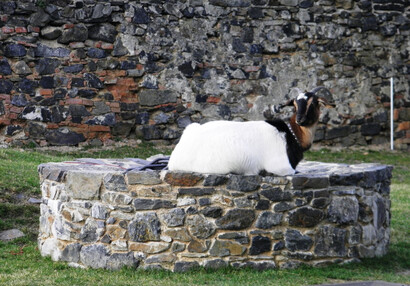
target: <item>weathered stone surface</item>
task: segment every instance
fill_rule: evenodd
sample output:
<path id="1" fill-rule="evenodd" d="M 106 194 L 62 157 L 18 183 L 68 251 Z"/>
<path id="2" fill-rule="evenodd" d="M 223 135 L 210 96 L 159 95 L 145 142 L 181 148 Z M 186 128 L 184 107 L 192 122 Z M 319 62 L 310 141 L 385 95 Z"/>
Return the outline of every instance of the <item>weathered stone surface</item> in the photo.
<path id="1" fill-rule="evenodd" d="M 107 262 L 110 256 L 108 249 L 103 245 L 97 244 L 92 244 L 94 245 L 84 246 L 82 247 L 80 253 L 80 261 L 86 266 L 93 268 L 104 268 L 107 266 Z"/>
<path id="2" fill-rule="evenodd" d="M 67 173 L 67 186 L 66 191 L 69 196 L 75 199 L 95 199 L 99 198 L 100 193 L 100 188 L 102 184 L 103 174 L 97 172 L 91 173 L 93 172 L 75 171 L 71 171 Z"/>
<path id="3" fill-rule="evenodd" d="M 211 195 L 215 193 L 215 189 L 213 188 L 180 188 L 178 191 L 178 195 L 182 196 L 186 195 L 193 196 L 200 196 Z"/>
<path id="4" fill-rule="evenodd" d="M 80 23 L 70 28 L 63 31 L 61 36 L 58 40 L 59 43 L 68 44 L 66 43 L 75 42 L 80 42 L 85 41 L 88 37 L 88 31 L 87 27 L 83 24 Z"/>
<path id="5" fill-rule="evenodd" d="M 288 217 L 289 223 L 289 225 L 293 226 L 302 227 L 312 227 L 318 224 L 324 217 L 324 212 L 320 210 L 309 208 L 311 207 L 302 207 L 298 209 L 290 212 Z"/>
<path id="6" fill-rule="evenodd" d="M 201 174 L 193 173 L 184 173 L 168 172 L 165 176 L 164 181 L 173 186 L 193 186 L 203 179 L 203 177 Z"/>
<path id="7" fill-rule="evenodd" d="M 142 242 L 149 241 L 151 240 L 156 241 L 160 239 L 161 232 L 160 223 L 156 213 L 152 212 L 146 213 L 137 213 L 134 218 L 130 223 L 128 227 L 129 236 L 131 241 Z"/>
<path id="8" fill-rule="evenodd" d="M 310 250 L 311 246 L 313 245 L 313 241 L 310 237 L 306 235 L 302 235 L 299 231 L 288 229 L 285 235 L 285 247 L 291 251 L 306 251 Z"/>
<path id="9" fill-rule="evenodd" d="M 329 221 L 339 224 L 353 223 L 357 222 L 359 211 L 359 205 L 358 201 L 355 197 L 351 197 L 345 196 L 347 197 L 334 198 L 330 204 L 328 210 L 328 217 Z"/>
<path id="10" fill-rule="evenodd" d="M 162 208 L 172 208 L 176 206 L 173 202 L 165 200 L 161 200 L 155 199 L 156 200 L 148 199 L 134 199 L 133 201 L 133 205 L 136 210 L 154 210 Z"/>
<path id="11" fill-rule="evenodd" d="M 229 210 L 225 215 L 220 218 L 216 220 L 216 224 L 220 229 L 231 230 L 240 230 L 244 229 L 248 227 L 252 224 L 255 219 L 255 213 L 253 210 L 245 209 L 232 209 L 234 210 Z"/>
<path id="12" fill-rule="evenodd" d="M 124 175 L 120 174 L 114 174 L 110 173 L 110 174 L 105 175 L 103 180 L 105 188 L 109 191 L 120 192 L 125 192 L 127 191 L 127 187 Z"/>
<path id="13" fill-rule="evenodd" d="M 239 256 L 244 254 L 247 248 L 239 244 L 227 241 L 215 240 L 214 244 L 212 245 L 210 250 L 209 251 L 210 255 L 213 256 L 223 257 L 226 256 Z"/>
<path id="14" fill-rule="evenodd" d="M 77 263 L 80 259 L 80 251 L 82 247 L 82 244 L 78 243 L 73 243 L 68 245 L 64 248 L 64 249 L 61 254 L 61 259 L 62 261 L 73 262 Z"/>
<path id="15" fill-rule="evenodd" d="M 346 230 L 330 226 L 323 226 L 319 228 L 319 229 L 315 237 L 315 243 L 314 252 L 316 256 L 323 257 L 341 257 L 345 256 L 347 251 L 345 247 Z"/>
<path id="16" fill-rule="evenodd" d="M 204 208 L 201 212 L 204 216 L 213 218 L 217 218 L 221 217 L 223 213 L 223 209 L 220 207 L 213 207 L 212 206 Z"/>
<path id="17" fill-rule="evenodd" d="M 193 270 L 196 268 L 199 268 L 199 263 L 194 261 L 195 262 L 179 262 L 175 263 L 175 265 L 173 271 L 176 272 L 185 272 Z"/>
<path id="18" fill-rule="evenodd" d="M 215 225 L 210 221 L 206 219 L 200 215 L 195 215 L 186 219 L 186 222 L 188 227 L 191 234 L 196 237 L 202 239 L 208 238 L 209 237 L 215 233 L 216 229 Z"/>
<path id="19" fill-rule="evenodd" d="M 259 193 L 271 201 L 276 202 L 283 201 L 287 201 L 291 200 L 291 196 L 290 192 L 286 191 L 282 191 L 281 188 L 277 187 L 276 188 L 272 188 L 264 189 Z"/>
<path id="20" fill-rule="evenodd" d="M 227 187 L 228 189 L 238 191 L 245 192 L 249 192 L 254 191 L 258 189 L 261 181 L 261 177 L 259 176 L 246 176 L 232 175 L 228 180 Z"/>
<path id="21" fill-rule="evenodd" d="M 150 254 L 155 254 L 163 252 L 169 249 L 171 245 L 170 243 L 166 242 L 149 242 L 145 243 L 130 243 L 128 248 L 132 251 L 139 251 Z"/>
<path id="22" fill-rule="evenodd" d="M 186 218 L 185 210 L 180 208 L 175 208 L 166 213 L 162 216 L 163 221 L 170 227 L 180 226 L 184 224 L 185 216 Z"/>
<path id="23" fill-rule="evenodd" d="M 270 229 L 280 224 L 283 216 L 282 214 L 279 214 L 266 211 L 267 212 L 263 212 L 259 215 L 255 225 L 257 228 L 264 229 Z"/>
<path id="24" fill-rule="evenodd" d="M 134 257 L 133 252 L 130 252 L 126 253 L 114 253 L 109 257 L 107 261 L 106 268 L 112 270 L 118 270 L 124 267 L 131 267 L 135 268 L 139 266 L 139 261 Z"/>
<path id="25" fill-rule="evenodd" d="M 175 103 L 177 100 L 177 95 L 176 93 L 172 91 L 162 90 L 150 89 L 146 89 L 148 90 L 143 90 L 139 95 L 140 104 L 143 106 L 155 106 L 163 104 L 171 103 Z"/>
<path id="26" fill-rule="evenodd" d="M 128 181 L 128 184 L 133 185 L 141 184 L 144 185 L 154 185 L 159 184 L 163 181 L 160 178 L 159 172 L 153 171 L 140 171 L 138 172 L 132 171 L 128 172 L 127 172 L 126 176 Z"/>
<path id="27" fill-rule="evenodd" d="M 272 243 L 270 239 L 270 238 L 262 236 L 256 236 L 252 239 L 252 243 L 251 246 L 249 250 L 249 255 L 258 255 L 266 252 L 271 251 L 272 247 Z"/>
<path id="28" fill-rule="evenodd" d="M 85 138 L 83 134 L 70 131 L 66 129 L 58 129 L 56 130 L 50 130 L 45 132 L 45 138 L 49 144 L 59 146 L 67 145 L 70 146 L 78 145 L 81 142 L 85 141 Z"/>
<path id="29" fill-rule="evenodd" d="M 0 233 L 0 241 L 10 241 L 15 239 L 21 237 L 25 236 L 23 232 L 17 229 L 12 229 L 8 230 L 2 231 Z"/>

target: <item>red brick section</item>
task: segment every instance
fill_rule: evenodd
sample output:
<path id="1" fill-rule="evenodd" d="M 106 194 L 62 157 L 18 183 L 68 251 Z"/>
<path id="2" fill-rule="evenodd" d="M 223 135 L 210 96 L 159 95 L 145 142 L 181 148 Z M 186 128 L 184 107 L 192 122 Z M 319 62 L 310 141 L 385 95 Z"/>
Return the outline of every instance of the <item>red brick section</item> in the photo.
<path id="1" fill-rule="evenodd" d="M 194 186 L 203 179 L 203 176 L 199 174 L 191 173 L 178 173 L 170 172 L 168 173 L 167 173 L 164 179 L 165 182 L 173 186 Z"/>

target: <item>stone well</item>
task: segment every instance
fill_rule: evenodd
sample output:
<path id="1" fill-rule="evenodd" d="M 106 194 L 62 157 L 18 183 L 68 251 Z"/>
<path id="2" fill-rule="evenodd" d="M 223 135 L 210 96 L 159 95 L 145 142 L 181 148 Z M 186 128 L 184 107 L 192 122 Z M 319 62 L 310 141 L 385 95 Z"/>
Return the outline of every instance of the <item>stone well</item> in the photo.
<path id="1" fill-rule="evenodd" d="M 68 261 L 72 266 L 117 269 L 123 266 L 147 268 L 162 268 L 177 271 L 184 271 L 197 266 L 216 268 L 230 265 L 234 267 L 252 267 L 260 269 L 297 267 L 302 264 L 317 266 L 329 263 L 341 263 L 357 261 L 361 258 L 385 255 L 388 249 L 390 230 L 390 201 L 389 196 L 392 167 L 375 164 L 361 164 L 355 165 L 302 162 L 298 168 L 298 175 L 284 177 L 270 176 L 210 175 L 206 174 L 127 170 L 133 163 L 129 160 L 101 160 L 95 163 L 81 161 L 41 164 L 39 168 L 43 201 L 41 205 L 40 230 L 38 242 L 42 256 L 49 256 L 56 261 Z"/>

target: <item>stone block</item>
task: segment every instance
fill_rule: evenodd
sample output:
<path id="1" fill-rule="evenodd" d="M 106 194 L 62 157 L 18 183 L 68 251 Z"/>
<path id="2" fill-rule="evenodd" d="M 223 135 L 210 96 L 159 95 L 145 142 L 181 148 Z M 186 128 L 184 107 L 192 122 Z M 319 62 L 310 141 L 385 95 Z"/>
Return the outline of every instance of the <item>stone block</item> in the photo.
<path id="1" fill-rule="evenodd" d="M 259 188 L 261 181 L 261 177 L 259 176 L 247 176 L 231 175 L 228 180 L 227 187 L 227 189 L 232 190 L 243 192 L 249 192 L 257 190 Z"/>
<path id="2" fill-rule="evenodd" d="M 328 211 L 328 220 L 335 223 L 340 224 L 344 224 L 353 223 L 357 222 L 358 218 L 359 210 L 359 205 L 358 201 L 356 197 L 348 196 L 343 197 L 337 197 L 332 200 L 329 206 Z"/>
<path id="3" fill-rule="evenodd" d="M 160 222 L 155 212 L 149 212 L 147 213 L 137 213 L 134 219 L 129 223 L 128 230 L 129 236 L 131 241 L 140 242 L 153 241 L 157 241 L 160 239 L 161 231 L 161 227 Z"/>
<path id="4" fill-rule="evenodd" d="M 320 257 L 343 257 L 347 255 L 347 250 L 345 246 L 345 242 L 347 231 L 344 229 L 338 228 L 331 226 L 326 225 L 320 227 L 317 232 L 315 237 L 315 241 L 314 254 Z"/>
<path id="5" fill-rule="evenodd" d="M 257 228 L 264 229 L 271 229 L 275 226 L 279 225 L 281 223 L 283 215 L 267 211 L 263 212 L 259 215 L 255 225 Z"/>
<path id="6" fill-rule="evenodd" d="M 254 221 L 255 219 L 255 213 L 253 210 L 247 209 L 232 209 L 234 210 L 229 210 L 225 215 L 220 218 L 216 220 L 216 224 L 220 229 L 229 230 L 240 230 L 248 228 Z"/>
<path id="7" fill-rule="evenodd" d="M 290 212 L 288 216 L 289 224 L 289 225 L 293 226 L 302 227 L 312 227 L 316 225 L 323 220 L 324 216 L 324 212 L 320 210 L 311 208 L 309 207 L 302 207 Z"/>
<path id="8" fill-rule="evenodd" d="M 74 199 L 80 199 L 89 200 L 98 199 L 100 195 L 100 190 L 102 183 L 103 174 L 98 172 L 76 171 L 71 171 L 67 173 L 66 181 L 67 179 L 67 185 L 66 189 L 67 195 Z"/>
<path id="9" fill-rule="evenodd" d="M 210 255 L 213 256 L 221 257 L 230 256 L 240 256 L 244 254 L 246 250 L 246 247 L 240 244 L 228 241 L 215 240 L 209 251 Z"/>
<path id="10" fill-rule="evenodd" d="M 185 173 L 171 172 L 167 172 L 165 176 L 164 181 L 169 184 L 173 186 L 185 186 L 187 187 L 194 186 L 203 179 L 203 175 L 196 173 Z"/>
<path id="11" fill-rule="evenodd" d="M 139 172 L 133 171 L 129 171 L 131 172 L 127 172 L 126 177 L 129 185 L 136 185 L 140 184 L 145 185 L 156 185 L 162 183 L 162 181 L 160 178 L 159 172 L 155 171 L 137 171 Z"/>
<path id="12" fill-rule="evenodd" d="M 93 245 L 84 246 L 81 248 L 80 255 L 80 261 L 86 266 L 93 268 L 106 268 L 108 259 L 109 259 L 110 255 L 110 254 L 106 246 L 98 244 L 91 244 Z"/>

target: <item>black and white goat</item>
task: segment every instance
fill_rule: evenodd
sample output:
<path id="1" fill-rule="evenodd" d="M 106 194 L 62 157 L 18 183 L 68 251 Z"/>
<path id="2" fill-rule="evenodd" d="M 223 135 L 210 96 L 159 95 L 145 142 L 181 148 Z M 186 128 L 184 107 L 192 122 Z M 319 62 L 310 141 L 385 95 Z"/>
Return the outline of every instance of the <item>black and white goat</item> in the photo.
<path id="1" fill-rule="evenodd" d="M 317 96 L 317 92 L 325 87 L 318 87 L 309 92 L 298 92 L 297 99 L 292 99 L 278 107 L 295 106 L 295 113 L 291 118 L 289 124 L 279 119 L 272 119 L 264 121 L 235 122 L 231 121 L 214 121 L 203 124 L 193 123 L 185 129 L 181 138 L 171 155 L 168 166 L 169 170 L 174 171 L 197 172 L 202 173 L 225 174 L 231 173 L 249 175 L 256 175 L 263 171 L 280 175 L 291 175 L 295 173 L 295 168 L 303 158 L 303 152 L 311 147 L 320 114 L 320 105 L 332 107 L 324 98 Z"/>

